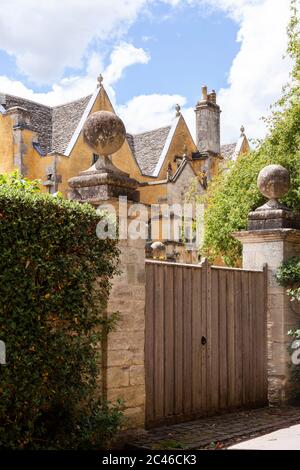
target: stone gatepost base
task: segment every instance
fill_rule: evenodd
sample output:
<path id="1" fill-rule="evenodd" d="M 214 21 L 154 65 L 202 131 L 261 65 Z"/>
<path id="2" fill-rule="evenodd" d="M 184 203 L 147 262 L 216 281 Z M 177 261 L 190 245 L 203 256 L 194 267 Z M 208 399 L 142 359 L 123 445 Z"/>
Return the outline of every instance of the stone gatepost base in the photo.
<path id="1" fill-rule="evenodd" d="M 288 351 L 288 347 L 291 341 L 287 334 L 289 330 L 299 326 L 300 320 L 300 316 L 292 308 L 291 302 L 286 293 L 286 289 L 278 285 L 275 276 L 277 269 L 282 262 L 293 256 L 300 256 L 300 230 L 284 228 L 278 229 L 246 231 L 235 233 L 234 237 L 243 243 L 243 269 L 261 269 L 266 263 L 268 266 L 268 308 L 268 392 L 270 404 L 283 404 L 288 402 L 292 385 L 290 381 L 290 357 Z"/>
<path id="2" fill-rule="evenodd" d="M 118 399 L 124 400 L 126 422 L 124 427 L 129 428 L 145 427 L 145 366 L 144 355 L 145 333 L 145 240 L 128 240 L 119 241 L 119 247 L 121 252 L 120 263 L 121 275 L 114 278 L 107 309 L 108 315 L 116 311 L 120 311 L 120 320 L 115 331 L 109 333 L 107 345 L 105 373 L 106 379 L 106 392 L 108 400 L 114 402 Z"/>

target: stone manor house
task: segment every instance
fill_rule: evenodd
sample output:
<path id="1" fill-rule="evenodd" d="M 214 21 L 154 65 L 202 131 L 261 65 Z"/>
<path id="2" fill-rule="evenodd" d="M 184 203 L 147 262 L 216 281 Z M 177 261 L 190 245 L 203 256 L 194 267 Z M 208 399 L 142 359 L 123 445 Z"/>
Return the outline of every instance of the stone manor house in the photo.
<path id="1" fill-rule="evenodd" d="M 196 143 L 193 139 L 178 104 L 175 108 L 173 121 L 170 125 L 138 134 L 127 134 L 127 138 L 120 150 L 111 157 L 115 166 L 139 182 L 139 201 L 144 204 L 165 203 L 171 205 L 182 201 L 191 184 L 191 180 L 196 181 L 196 190 L 201 194 L 206 190 L 207 182 L 222 168 L 224 160 L 235 159 L 250 148 L 243 127 L 236 143 L 220 146 L 220 121 L 221 111 L 214 91 L 208 94 L 207 87 L 203 85 L 201 99 L 195 106 Z M 105 89 L 100 75 L 97 87 L 92 95 L 56 107 L 52 107 L 7 94 L 0 94 L 0 173 L 6 173 L 18 169 L 22 175 L 30 179 L 39 179 L 42 183 L 42 190 L 51 193 L 60 192 L 67 198 L 69 190 L 68 180 L 92 166 L 97 157 L 83 140 L 82 129 L 86 120 L 91 113 L 102 110 L 115 112 Z"/>
<path id="2" fill-rule="evenodd" d="M 100 80 L 95 92 L 91 95 L 60 106 L 50 107 L 8 94 L 0 94 L 0 173 L 10 172 L 15 169 L 19 169 L 20 173 L 30 179 L 40 179 L 43 183 L 43 190 L 52 193 L 59 191 L 68 196 L 68 180 L 91 166 L 97 158 L 83 141 L 81 132 L 84 122 L 91 113 L 101 110 L 115 111 Z M 139 190 L 141 202 L 147 204 L 162 202 L 174 203 L 186 191 L 192 178 L 198 178 L 200 191 L 205 190 L 207 180 L 216 174 L 222 160 L 235 158 L 249 148 L 248 141 L 243 131 L 237 143 L 220 146 L 220 119 L 221 111 L 216 101 L 216 92 L 207 93 L 207 88 L 203 86 L 201 99 L 195 106 L 196 128 L 196 143 L 193 139 L 177 104 L 173 122 L 168 126 L 133 135 L 127 133 L 127 140 L 119 151 L 113 155 L 113 163 L 121 170 L 126 172 L 141 183 Z"/>

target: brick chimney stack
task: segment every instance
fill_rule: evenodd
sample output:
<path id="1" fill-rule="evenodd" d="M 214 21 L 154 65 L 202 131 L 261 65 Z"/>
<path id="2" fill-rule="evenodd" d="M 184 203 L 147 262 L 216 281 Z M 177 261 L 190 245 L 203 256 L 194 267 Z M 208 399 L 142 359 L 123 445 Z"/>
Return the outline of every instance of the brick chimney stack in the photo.
<path id="1" fill-rule="evenodd" d="M 202 95 L 201 100 L 197 103 L 195 111 L 196 115 L 196 142 L 200 152 L 207 152 L 211 154 L 220 155 L 220 115 L 221 111 L 219 106 L 217 104 L 217 98 L 216 93 L 213 89 L 211 93 L 208 93 L 207 86 L 202 86 Z"/>

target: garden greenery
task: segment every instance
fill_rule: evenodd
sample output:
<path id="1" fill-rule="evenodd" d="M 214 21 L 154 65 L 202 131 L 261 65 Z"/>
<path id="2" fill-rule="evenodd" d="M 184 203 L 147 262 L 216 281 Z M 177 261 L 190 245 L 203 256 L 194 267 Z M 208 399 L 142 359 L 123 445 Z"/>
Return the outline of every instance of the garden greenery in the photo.
<path id="1" fill-rule="evenodd" d="M 278 269 L 276 273 L 276 278 L 280 286 L 287 287 L 292 286 L 296 284 L 300 285 L 300 259 L 297 257 L 292 257 L 282 263 Z"/>
<path id="2" fill-rule="evenodd" d="M 292 386 L 290 400 L 293 404 L 293 402 L 299 405 L 300 399 L 300 365 L 291 363 L 290 365 L 291 373 L 290 379 Z M 297 358 L 299 357 L 300 348 L 298 347 L 296 351 L 292 345 L 296 343 L 300 344 L 300 329 L 294 329 L 287 332 L 291 339 L 291 344 L 288 349 L 290 355 L 296 352 Z"/>
<path id="3" fill-rule="evenodd" d="M 284 287 L 290 287 L 287 290 L 287 294 L 290 296 L 292 301 L 300 301 L 300 259 L 297 257 L 292 257 L 282 263 L 278 269 L 276 273 L 276 278 L 279 284 Z"/>
<path id="4" fill-rule="evenodd" d="M 99 354 L 101 343 L 116 321 L 115 316 L 105 320 L 104 310 L 110 287 L 110 280 L 117 271 L 118 255 L 117 241 L 111 240 L 99 240 L 96 235 L 96 226 L 100 217 L 90 205 L 77 203 L 37 192 L 35 182 L 31 183 L 14 175 L 8 177 L 0 176 L 0 338 L 6 343 L 7 365 L 0 365 L 0 449 L 74 449 L 101 448 L 120 426 L 121 413 L 118 405 L 110 406 L 102 400 L 99 384 Z"/>
<path id="5" fill-rule="evenodd" d="M 271 164 L 280 164 L 289 170 L 291 177 L 291 189 L 281 201 L 288 207 L 296 211 L 300 211 L 300 44 L 299 21 L 295 0 L 291 1 L 292 9 L 292 15 L 288 31 L 289 40 L 288 53 L 294 60 L 294 67 L 292 71 L 290 83 L 285 89 L 283 95 L 268 122 L 269 133 L 266 139 L 258 145 L 257 149 L 245 155 L 239 157 L 236 163 L 232 164 L 227 171 L 215 178 L 209 186 L 206 198 L 205 229 L 203 253 L 212 260 L 221 257 L 226 264 L 233 265 L 238 261 L 241 255 L 241 243 L 232 237 L 232 233 L 246 228 L 249 212 L 265 202 L 257 187 L 257 177 L 260 170 L 265 166 Z"/>

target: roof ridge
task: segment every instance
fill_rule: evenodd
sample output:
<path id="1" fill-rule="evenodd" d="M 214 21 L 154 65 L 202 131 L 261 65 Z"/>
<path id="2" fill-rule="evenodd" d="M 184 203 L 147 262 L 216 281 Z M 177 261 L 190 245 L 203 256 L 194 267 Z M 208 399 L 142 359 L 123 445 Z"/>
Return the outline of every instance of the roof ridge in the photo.
<path id="1" fill-rule="evenodd" d="M 88 98 L 91 98 L 92 94 L 91 92 L 91 94 L 83 96 L 83 97 L 75 99 L 76 100 L 72 100 L 62 104 L 51 107 L 51 109 L 57 109 L 57 108 L 65 106 L 71 104 L 76 103 L 80 101 L 84 100 Z"/>
<path id="2" fill-rule="evenodd" d="M 232 146 L 237 144 L 237 141 L 234 142 L 226 144 L 221 144 L 221 148 L 225 146 L 227 146 L 232 145 Z"/>
<path id="3" fill-rule="evenodd" d="M 78 102 L 85 99 L 90 98 L 92 95 L 92 93 L 84 96 L 80 98 L 74 99 L 76 100 L 71 100 L 65 103 L 60 104 L 55 106 L 50 106 L 42 103 L 38 101 L 35 101 L 27 98 L 23 98 L 22 96 L 15 95 L 8 93 L 4 93 L 0 92 L 0 96 L 1 95 L 5 97 L 8 96 L 12 98 L 18 99 L 29 102 L 30 103 L 47 108 L 51 110 L 56 109 L 63 106 Z"/>
<path id="4" fill-rule="evenodd" d="M 52 107 L 36 101 L 30 100 L 30 99 L 8 93 L 1 93 L 0 91 L 0 95 L 4 96 L 4 97 L 8 96 L 12 98 L 18 99 L 32 103 L 36 105 L 42 106 L 49 109 L 52 109 Z"/>

